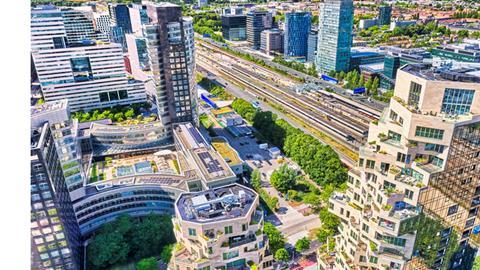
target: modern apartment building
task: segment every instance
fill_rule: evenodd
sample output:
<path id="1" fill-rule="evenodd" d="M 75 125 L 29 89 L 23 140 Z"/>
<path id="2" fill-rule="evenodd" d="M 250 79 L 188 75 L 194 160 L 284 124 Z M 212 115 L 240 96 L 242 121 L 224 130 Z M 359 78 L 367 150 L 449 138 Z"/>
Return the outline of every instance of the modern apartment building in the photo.
<path id="1" fill-rule="evenodd" d="M 31 14 L 31 49 L 33 52 L 39 50 L 48 49 L 65 48 L 67 44 L 66 31 L 63 17 L 60 9 L 50 6 L 43 6 L 41 7 L 32 9 Z"/>
<path id="2" fill-rule="evenodd" d="M 352 43 L 353 19 L 353 12 L 354 8 L 353 4 L 353 0 L 326 0 L 320 2 L 319 13 L 319 23 L 318 44 L 316 66 L 318 73 L 327 73 L 332 70 L 337 71 L 348 71 L 349 66 L 350 54 Z"/>
<path id="3" fill-rule="evenodd" d="M 246 269 L 256 265 L 257 269 L 273 269 L 272 265 L 273 257 L 268 250 L 268 240 L 263 231 L 264 220 L 263 212 L 259 207 L 259 196 L 255 191 L 237 184 L 233 184 L 200 192 L 182 194 L 175 203 L 174 231 L 180 248 L 174 251 L 172 258 L 173 265 L 177 270 L 198 269 Z"/>
<path id="4" fill-rule="evenodd" d="M 285 14 L 285 19 L 284 42 L 284 57 L 294 60 L 298 60 L 305 61 L 307 57 L 308 49 L 308 41 L 311 25 L 311 12 L 289 12 Z"/>
<path id="5" fill-rule="evenodd" d="M 379 8 L 378 24 L 381 25 L 390 25 L 391 21 L 392 10 L 392 6 L 388 5 L 381 5 Z"/>
<path id="6" fill-rule="evenodd" d="M 313 62 L 315 62 L 318 45 L 318 30 L 314 29 L 311 29 L 308 36 L 307 49 L 307 62 L 315 63 Z"/>
<path id="7" fill-rule="evenodd" d="M 83 185 L 83 179 L 79 164 L 76 160 L 76 152 L 72 150 L 75 144 L 71 134 L 73 126 L 70 125 L 68 109 L 68 101 L 63 101 L 52 103 L 46 103 L 31 109 L 32 120 L 31 135 L 31 228 L 32 254 L 32 264 L 39 269 L 82 269 L 83 257 L 83 245 L 81 241 L 79 228 L 72 206 L 72 202 L 82 195 L 79 187 Z"/>
<path id="8" fill-rule="evenodd" d="M 273 27 L 273 18 L 271 13 L 267 11 L 259 10 L 253 10 L 247 13 L 246 21 L 247 41 L 251 44 L 254 49 L 258 49 L 260 47 L 261 39 L 261 32 L 266 29 L 269 29 Z"/>
<path id="9" fill-rule="evenodd" d="M 144 26 L 144 36 L 146 40 L 147 49 L 150 61 L 151 77 L 155 84 L 155 99 L 154 103 L 157 108 L 159 116 L 166 127 L 170 127 L 170 124 L 181 122 L 197 121 L 195 77 L 193 29 L 193 19 L 182 17 L 182 10 L 180 6 L 169 3 L 157 3 L 147 2 L 146 7 L 147 13 L 150 19 L 150 23 Z"/>
<path id="10" fill-rule="evenodd" d="M 109 14 L 106 12 L 98 13 L 96 12 L 93 14 L 94 18 L 94 25 L 95 29 L 97 32 L 98 39 L 106 41 L 110 40 L 111 33 L 111 29 L 110 18 Z"/>
<path id="11" fill-rule="evenodd" d="M 261 41 L 260 50 L 265 53 L 269 55 L 274 54 L 279 54 L 283 52 L 283 40 L 284 36 L 282 31 L 278 29 L 268 29 L 270 30 L 266 30 L 262 31 L 261 36 Z"/>
<path id="12" fill-rule="evenodd" d="M 423 65 L 408 64 L 398 70 L 396 87 L 388 108 L 384 110 L 379 121 L 371 123 L 368 136 L 368 144 L 360 148 L 358 165 L 349 171 L 347 192 L 334 194 L 329 201 L 329 210 L 341 219 L 340 233 L 336 238 L 335 259 L 328 264 L 328 255 L 321 255 L 321 269 L 361 269 L 366 268 L 389 269 L 470 269 L 474 250 L 469 242 L 477 241 L 480 224 L 478 209 L 480 202 L 480 83 L 479 68 L 429 68 Z"/>
<path id="13" fill-rule="evenodd" d="M 222 26 L 222 34 L 225 39 L 235 41 L 246 40 L 246 16 L 241 14 L 239 15 L 223 15 L 221 16 Z"/>

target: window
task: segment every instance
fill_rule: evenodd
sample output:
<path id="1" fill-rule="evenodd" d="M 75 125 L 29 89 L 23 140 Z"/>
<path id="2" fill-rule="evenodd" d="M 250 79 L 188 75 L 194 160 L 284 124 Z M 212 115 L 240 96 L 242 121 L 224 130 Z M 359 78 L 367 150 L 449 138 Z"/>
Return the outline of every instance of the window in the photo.
<path id="1" fill-rule="evenodd" d="M 108 94 L 107 92 L 102 92 L 104 93 L 99 93 L 100 102 L 107 102 L 109 101 Z"/>
<path id="2" fill-rule="evenodd" d="M 444 151 L 444 147 L 443 145 L 428 143 L 426 143 L 425 146 L 425 151 L 434 151 L 440 153 L 442 153 Z"/>
<path id="3" fill-rule="evenodd" d="M 233 230 L 232 226 L 227 226 L 223 229 L 225 230 L 225 234 L 229 234 L 233 233 Z"/>
<path id="4" fill-rule="evenodd" d="M 196 236 L 196 229 L 190 228 L 188 229 L 189 235 L 190 236 Z"/>
<path id="5" fill-rule="evenodd" d="M 414 194 L 414 192 L 408 189 L 405 189 L 405 197 L 409 199 L 412 199 Z"/>
<path id="6" fill-rule="evenodd" d="M 474 90 L 458 89 L 447 88 L 446 87 L 442 103 L 441 113 L 442 112 L 449 114 L 469 114 L 475 91 Z"/>
<path id="7" fill-rule="evenodd" d="M 367 234 L 369 231 L 369 226 L 368 225 L 364 223 L 362 226 L 362 230 L 366 232 Z"/>
<path id="8" fill-rule="evenodd" d="M 406 157 L 406 155 L 400 152 L 397 153 L 397 157 L 396 161 L 400 162 L 405 163 Z"/>
<path id="9" fill-rule="evenodd" d="M 391 110 L 390 113 L 390 119 L 396 121 L 398 116 L 398 115 L 395 111 Z"/>
<path id="10" fill-rule="evenodd" d="M 371 160 L 367 160 L 366 163 L 366 168 L 373 169 L 375 166 L 375 161 Z"/>
<path id="11" fill-rule="evenodd" d="M 419 103 L 422 87 L 420 84 L 413 82 L 411 82 L 409 94 L 408 99 L 408 105 L 418 107 Z"/>
<path id="12" fill-rule="evenodd" d="M 431 164 L 432 164 L 438 167 L 442 167 L 443 165 L 444 160 L 440 158 L 436 157 L 431 158 L 431 162 L 430 160 Z"/>
<path id="13" fill-rule="evenodd" d="M 389 138 L 396 141 L 400 141 L 401 139 L 401 135 L 397 133 L 392 131 L 388 131 L 388 138 Z"/>
<path id="14" fill-rule="evenodd" d="M 439 139 L 439 140 L 443 139 L 444 130 L 437 129 L 424 127 L 420 126 L 417 126 L 416 129 L 415 136 L 428 138 Z"/>
<path id="15" fill-rule="evenodd" d="M 240 256 L 239 255 L 239 254 L 238 250 L 233 250 L 235 251 L 227 252 L 223 253 L 223 260 L 226 260 Z"/>
<path id="16" fill-rule="evenodd" d="M 242 231 L 246 231 L 248 227 L 248 225 L 246 224 L 242 224 Z"/>
<path id="17" fill-rule="evenodd" d="M 448 211 L 447 216 L 453 215 L 453 214 L 457 213 L 458 209 L 458 205 L 454 205 L 450 207 L 449 207 Z"/>
<path id="18" fill-rule="evenodd" d="M 378 257 L 372 256 L 371 255 L 369 259 L 370 263 L 375 264 L 378 262 Z"/>
<path id="19" fill-rule="evenodd" d="M 360 257 L 360 262 L 366 262 L 366 257 L 362 255 Z"/>

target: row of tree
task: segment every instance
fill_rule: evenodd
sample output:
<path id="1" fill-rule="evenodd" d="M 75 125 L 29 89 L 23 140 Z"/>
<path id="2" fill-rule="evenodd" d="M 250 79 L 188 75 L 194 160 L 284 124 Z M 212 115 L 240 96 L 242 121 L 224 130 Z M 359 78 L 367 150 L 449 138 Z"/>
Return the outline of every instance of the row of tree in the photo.
<path id="1" fill-rule="evenodd" d="M 200 75 L 200 80 L 196 83 L 208 91 L 212 94 L 217 96 L 218 97 L 223 100 L 232 100 L 233 96 L 229 93 L 222 87 L 216 84 L 209 79 Z"/>
<path id="2" fill-rule="evenodd" d="M 82 111 L 79 111 L 72 113 L 72 118 L 76 119 L 80 122 L 85 122 L 106 119 L 110 119 L 114 122 L 120 122 L 126 119 L 133 118 L 141 118 L 141 112 L 147 110 L 152 106 L 148 103 L 144 103 L 138 104 L 139 103 L 126 106 L 116 106 L 111 108 L 103 109 L 98 109 L 91 111 L 86 112 Z"/>
<path id="3" fill-rule="evenodd" d="M 281 148 L 285 154 L 298 164 L 309 177 L 321 186 L 331 183 L 338 185 L 346 181 L 347 175 L 347 170 L 342 164 L 338 156 L 330 146 L 323 145 L 315 138 L 292 126 L 283 119 L 277 119 L 277 115 L 269 111 L 264 111 L 256 110 L 251 104 L 244 100 L 236 98 L 232 104 L 232 107 L 236 112 L 249 121 L 253 122 L 253 126 L 271 143 Z"/>
<path id="4" fill-rule="evenodd" d="M 376 96 L 378 95 L 378 90 L 380 82 L 378 77 L 370 78 L 365 82 L 364 78 L 357 70 L 353 70 L 346 73 L 343 71 L 340 72 L 330 71 L 328 75 L 337 79 L 341 82 L 345 82 L 345 87 L 348 89 L 354 89 L 360 87 L 366 87 L 367 95 Z"/>
<path id="5" fill-rule="evenodd" d="M 134 218 L 128 215 L 119 216 L 115 221 L 104 225 L 95 234 L 91 239 L 87 248 L 89 269 L 105 269 L 113 265 L 125 263 L 132 258 L 137 259 L 160 255 L 165 248 L 171 252 L 172 246 L 167 246 L 175 242 L 171 217 L 167 215 L 158 215 L 153 213 L 145 217 L 139 218 Z M 168 252 L 164 252 L 161 258 L 169 258 Z"/>
<path id="6" fill-rule="evenodd" d="M 295 61 L 289 61 L 285 60 L 282 56 L 277 56 L 273 58 L 273 62 L 278 63 L 282 65 L 293 69 L 300 72 L 307 74 L 311 76 L 317 77 L 317 72 L 314 64 L 310 65 L 308 69 L 305 64 Z"/>
<path id="7" fill-rule="evenodd" d="M 215 41 L 224 43 L 225 41 L 222 35 L 217 34 L 214 32 L 221 31 L 222 26 L 221 25 L 220 15 L 214 12 L 197 12 L 192 14 L 194 23 L 194 31 L 202 35 L 208 35 Z"/>

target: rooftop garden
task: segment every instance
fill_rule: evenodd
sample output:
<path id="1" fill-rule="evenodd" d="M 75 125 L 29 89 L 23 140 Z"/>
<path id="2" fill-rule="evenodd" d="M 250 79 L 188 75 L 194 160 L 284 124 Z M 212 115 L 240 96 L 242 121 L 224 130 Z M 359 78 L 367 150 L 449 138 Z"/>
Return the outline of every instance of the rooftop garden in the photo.
<path id="1" fill-rule="evenodd" d="M 137 123 L 138 124 L 151 121 L 156 120 L 156 117 L 152 115 L 149 117 L 143 117 L 141 112 L 146 112 L 150 109 L 151 105 L 148 103 L 139 103 L 126 106 L 117 106 L 110 108 L 102 109 L 98 109 L 90 111 L 85 112 L 83 111 L 79 111 L 72 113 L 72 118 L 77 119 L 80 123 L 85 122 L 107 119 L 109 119 L 113 122 L 117 123 L 121 125 L 125 125 Z"/>
<path id="2" fill-rule="evenodd" d="M 238 155 L 231 147 L 226 141 L 220 138 L 213 138 L 211 143 L 212 145 L 220 154 L 226 161 L 229 164 L 237 164 L 241 162 L 241 161 Z"/>

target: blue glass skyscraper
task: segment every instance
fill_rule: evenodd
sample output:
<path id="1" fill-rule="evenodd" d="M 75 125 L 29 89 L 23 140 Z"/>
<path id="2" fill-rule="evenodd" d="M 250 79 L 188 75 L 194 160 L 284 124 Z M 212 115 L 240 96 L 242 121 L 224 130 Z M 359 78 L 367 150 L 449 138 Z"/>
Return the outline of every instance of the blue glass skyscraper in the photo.
<path id="1" fill-rule="evenodd" d="M 318 43 L 316 67 L 318 72 L 323 73 L 327 73 L 332 70 L 337 71 L 349 71 L 350 52 L 352 44 L 353 16 L 354 9 L 353 0 L 325 0 L 320 3 L 319 14 L 319 24 Z"/>
<path id="2" fill-rule="evenodd" d="M 308 39 L 310 31 L 311 25 L 311 16 L 310 12 L 293 12 L 285 14 L 285 24 L 284 47 L 284 54 L 285 58 L 295 58 L 305 60 L 307 56 L 308 52 Z"/>

